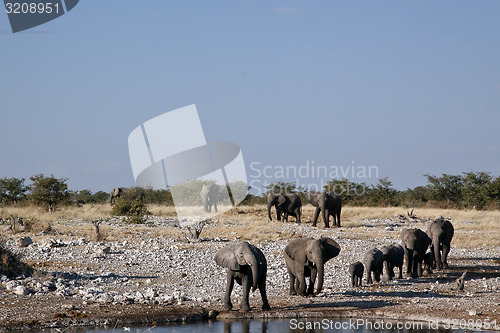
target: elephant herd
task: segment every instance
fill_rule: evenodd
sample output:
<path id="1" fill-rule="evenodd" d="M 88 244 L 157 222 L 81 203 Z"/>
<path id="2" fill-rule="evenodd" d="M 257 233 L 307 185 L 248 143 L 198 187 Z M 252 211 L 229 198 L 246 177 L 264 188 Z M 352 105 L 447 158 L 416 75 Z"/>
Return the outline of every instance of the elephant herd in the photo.
<path id="1" fill-rule="evenodd" d="M 315 227 L 319 216 L 321 212 L 326 229 L 329 227 L 329 219 L 331 215 L 335 226 L 340 227 L 340 217 L 342 205 L 340 197 L 336 193 L 311 191 L 306 194 L 306 198 L 309 203 L 316 207 L 312 224 Z M 272 222 L 271 211 L 271 207 L 275 206 L 277 220 L 281 222 L 281 217 L 283 216 L 284 221 L 288 221 L 288 216 L 292 216 L 296 218 L 296 223 L 301 223 L 301 215 L 302 205 L 301 200 L 297 194 L 291 193 L 269 193 L 267 199 L 267 205 L 268 217 Z"/>
<path id="2" fill-rule="evenodd" d="M 319 239 L 301 238 L 292 240 L 285 248 L 283 253 L 290 280 L 290 295 L 312 296 L 321 292 L 323 287 L 325 263 L 339 254 L 341 249 L 339 244 L 330 238 L 323 237 Z M 228 310 L 232 309 L 230 297 L 235 281 L 242 286 L 243 292 L 241 307 L 241 312 L 250 310 L 249 301 L 250 288 L 254 292 L 258 287 L 263 302 L 262 310 L 270 309 L 266 292 L 267 261 L 261 250 L 244 241 L 228 245 L 217 252 L 214 259 L 218 265 L 226 268 L 227 276 L 226 288 L 224 298 L 224 308 Z M 315 293 L 314 289 L 316 278 L 319 278 Z"/>
<path id="3" fill-rule="evenodd" d="M 361 285 L 361 281 L 364 271 L 366 271 L 366 279 L 368 284 L 373 284 L 372 275 L 375 282 L 380 282 L 380 277 L 383 273 L 384 267 L 389 280 L 391 280 L 395 277 L 394 268 L 398 266 L 399 272 L 398 278 L 402 279 L 403 262 L 406 261 L 407 266 L 406 273 L 415 278 L 423 275 L 424 270 L 430 273 L 432 268 L 439 270 L 442 268 L 448 268 L 447 258 L 450 250 L 450 245 L 454 232 L 454 228 L 450 221 L 438 217 L 428 225 L 427 233 L 417 228 L 403 230 L 401 234 L 401 244 L 393 244 L 382 247 L 382 249 L 373 248 L 366 251 L 362 262 L 357 262 L 350 265 L 349 269 L 349 273 L 351 277 L 351 286 L 356 287 Z M 430 252 L 426 251 L 430 246 Z"/>
<path id="4" fill-rule="evenodd" d="M 379 249 L 375 248 L 367 250 L 362 259 L 350 265 L 348 269 L 353 287 L 360 286 L 365 271 L 367 283 L 379 282 L 384 269 L 390 281 L 395 277 L 394 268 L 399 268 L 398 279 L 402 279 L 403 261 L 407 263 L 407 273 L 414 278 L 422 275 L 422 263 L 429 274 L 432 266 L 439 270 L 448 267 L 447 259 L 454 230 L 450 221 L 439 217 L 430 223 L 426 232 L 416 228 L 403 230 L 401 237 L 402 244 L 387 245 Z M 320 239 L 306 238 L 300 238 L 292 240 L 286 245 L 283 254 L 290 281 L 289 295 L 311 296 L 320 293 L 323 287 L 326 262 L 339 255 L 341 248 L 339 244 L 331 238 L 321 237 Z M 226 268 L 227 276 L 226 288 L 224 298 L 224 308 L 229 311 L 233 307 L 230 297 L 235 281 L 243 287 L 243 293 L 240 311 L 249 311 L 249 296 L 250 290 L 254 291 L 258 288 L 263 302 L 262 309 L 266 310 L 270 308 L 266 292 L 267 261 L 261 250 L 247 242 L 243 241 L 228 245 L 218 251 L 215 256 L 215 262 L 220 266 Z M 317 290 L 313 290 L 317 279 Z M 430 245 L 430 252 L 426 252 Z"/>

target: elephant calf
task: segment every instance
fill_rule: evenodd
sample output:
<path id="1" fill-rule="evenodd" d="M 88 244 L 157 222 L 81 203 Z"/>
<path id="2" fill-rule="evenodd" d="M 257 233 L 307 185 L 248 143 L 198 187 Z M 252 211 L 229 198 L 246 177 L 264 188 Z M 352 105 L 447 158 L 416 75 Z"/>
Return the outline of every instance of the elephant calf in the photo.
<path id="1" fill-rule="evenodd" d="M 349 266 L 349 272 L 351 280 L 351 286 L 354 287 L 360 287 L 362 284 L 362 279 L 364 271 L 364 266 L 361 262 L 357 261 Z"/>
<path id="2" fill-rule="evenodd" d="M 374 248 L 369 250 L 365 253 L 364 260 L 363 260 L 366 271 L 367 284 L 373 284 L 372 275 L 373 271 L 373 276 L 376 282 L 380 282 L 380 277 L 383 273 L 384 254 L 378 249 Z"/>
<path id="3" fill-rule="evenodd" d="M 227 281 L 224 299 L 224 308 L 228 310 L 232 309 L 232 305 L 230 297 L 235 281 L 243 287 L 243 294 L 241 306 L 241 311 L 245 312 L 250 310 L 249 301 L 250 288 L 254 292 L 258 287 L 263 301 L 262 309 L 266 310 L 270 309 L 267 297 L 266 290 L 267 261 L 260 249 L 244 241 L 231 244 L 219 250 L 215 256 L 215 261 L 218 265 L 227 268 Z"/>
<path id="4" fill-rule="evenodd" d="M 403 230 L 401 235 L 402 239 L 402 245 L 404 249 L 405 256 L 405 260 L 407 263 L 407 274 L 411 274 L 412 278 L 416 278 L 422 275 L 422 263 L 426 252 L 431 240 L 426 233 L 421 230 L 417 228 L 407 229 Z"/>
<path id="5" fill-rule="evenodd" d="M 390 245 L 384 246 L 381 250 L 384 256 L 384 264 L 387 275 L 389 280 L 392 280 L 395 276 L 394 271 L 394 267 L 399 267 L 399 279 L 403 278 L 402 274 L 404 257 L 404 250 L 402 246 L 398 244 L 392 244 Z"/>

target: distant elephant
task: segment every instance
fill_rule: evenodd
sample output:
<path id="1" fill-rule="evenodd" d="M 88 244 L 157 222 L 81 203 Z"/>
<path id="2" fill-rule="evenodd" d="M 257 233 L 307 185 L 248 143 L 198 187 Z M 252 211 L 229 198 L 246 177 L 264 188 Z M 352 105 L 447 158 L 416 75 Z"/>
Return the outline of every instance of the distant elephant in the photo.
<path id="1" fill-rule="evenodd" d="M 131 188 L 121 187 L 116 187 L 111 190 L 109 199 L 109 203 L 111 204 L 117 200 L 117 199 L 123 195 L 128 195 L 126 196 L 135 199 L 144 200 L 145 195 L 143 190 L 141 188 L 135 187 Z"/>
<path id="2" fill-rule="evenodd" d="M 354 287 L 361 287 L 362 283 L 362 279 L 364 271 L 364 265 L 359 261 L 349 265 L 349 272 L 351 280 L 351 286 Z"/>
<path id="3" fill-rule="evenodd" d="M 422 262 L 424 258 L 426 252 L 431 242 L 431 240 L 426 233 L 421 230 L 417 228 L 412 229 L 407 229 L 403 230 L 401 235 L 402 239 L 402 244 L 405 254 L 405 259 L 407 263 L 407 273 L 410 274 L 414 279 L 422 275 Z"/>
<path id="4" fill-rule="evenodd" d="M 250 310 L 249 301 L 250 288 L 254 292 L 258 287 L 263 302 L 262 309 L 266 310 L 270 309 L 266 293 L 266 285 L 267 263 L 265 256 L 258 248 L 246 242 L 242 241 L 228 245 L 218 251 L 215 256 L 215 261 L 218 265 L 227 268 L 227 281 L 224 299 L 224 308 L 228 310 L 232 309 L 232 305 L 230 297 L 235 281 L 243 287 L 243 294 L 241 306 L 241 311 L 245 312 Z"/>
<path id="5" fill-rule="evenodd" d="M 219 193 L 219 186 L 216 184 L 208 184 L 210 185 L 203 184 L 200 194 L 205 212 L 211 212 L 211 209 L 213 205 L 214 207 L 215 212 L 218 212 L 217 208 L 217 204 Z"/>
<path id="6" fill-rule="evenodd" d="M 288 272 L 290 277 L 290 295 L 314 296 L 314 283 L 318 275 L 318 282 L 316 294 L 320 293 L 323 287 L 324 275 L 324 266 L 327 261 L 335 257 L 339 254 L 341 249 L 339 244 L 330 238 L 323 237 L 317 240 L 312 238 L 302 238 L 293 240 L 284 248 L 284 255 Z M 306 285 L 305 277 L 309 277 L 309 286 Z"/>
<path id="7" fill-rule="evenodd" d="M 363 261 L 365 268 L 366 272 L 367 284 L 373 284 L 372 274 L 373 272 L 373 277 L 377 283 L 380 282 L 380 277 L 383 273 L 383 269 L 384 257 L 383 253 L 377 248 L 369 249 L 365 254 Z"/>
<path id="8" fill-rule="evenodd" d="M 340 227 L 340 218 L 341 210 L 342 206 L 340 197 L 334 193 L 323 192 L 321 193 L 314 191 L 310 191 L 312 192 L 307 193 L 306 196 L 307 201 L 312 204 L 316 208 L 312 225 L 316 226 L 317 222 L 320 212 L 322 212 L 322 215 L 325 226 L 327 229 L 329 226 L 329 218 L 331 214 L 333 221 L 333 225 Z"/>
<path id="9" fill-rule="evenodd" d="M 283 194 L 279 193 L 277 194 L 273 193 L 269 193 L 267 200 L 268 219 L 272 221 L 271 212 L 271 207 L 275 206 L 278 221 L 281 221 L 281 215 L 284 214 L 284 220 L 287 221 L 288 219 L 288 215 L 294 216 L 297 223 L 301 223 L 301 208 L 302 204 L 300 198 L 295 194 Z"/>
<path id="10" fill-rule="evenodd" d="M 394 270 L 395 266 L 399 268 L 399 274 L 398 278 L 401 279 L 403 278 L 402 274 L 403 268 L 404 255 L 404 251 L 403 247 L 399 244 L 390 244 L 392 245 L 387 245 L 381 248 L 381 252 L 383 253 L 384 257 L 384 264 L 387 275 L 389 280 L 391 280 L 395 277 Z"/>
<path id="11" fill-rule="evenodd" d="M 428 225 L 427 234 L 432 241 L 431 246 L 431 250 L 434 255 L 435 264 L 438 271 L 442 268 L 448 268 L 447 258 L 450 250 L 450 246 L 454 233 L 454 228 L 450 221 L 446 220 L 445 221 L 442 217 L 438 217 L 432 222 Z"/>

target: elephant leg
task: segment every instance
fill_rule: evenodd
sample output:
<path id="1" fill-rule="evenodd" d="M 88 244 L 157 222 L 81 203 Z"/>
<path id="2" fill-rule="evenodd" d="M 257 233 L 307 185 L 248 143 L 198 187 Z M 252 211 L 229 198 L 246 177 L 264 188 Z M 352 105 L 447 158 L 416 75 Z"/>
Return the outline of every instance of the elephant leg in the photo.
<path id="1" fill-rule="evenodd" d="M 277 220 L 280 221 L 281 221 L 282 210 L 278 207 L 276 207 Z"/>
<path id="2" fill-rule="evenodd" d="M 231 310 L 233 306 L 231 302 L 230 297 L 232 290 L 234 286 L 234 278 L 231 273 L 232 272 L 228 272 L 227 275 L 227 281 L 225 294 L 224 299 L 224 309 L 227 310 Z"/>
<path id="3" fill-rule="evenodd" d="M 309 296 L 314 296 L 314 288 L 315 282 L 317 275 L 317 268 L 311 268 L 311 273 L 309 279 L 309 284 L 306 291 L 306 295 Z"/>
<path id="4" fill-rule="evenodd" d="M 412 264 L 413 250 L 407 249 L 405 247 L 404 253 L 405 251 L 405 260 L 407 264 L 407 268 L 406 272 L 407 274 L 411 274 L 412 270 Z"/>
<path id="5" fill-rule="evenodd" d="M 296 289 L 296 278 L 295 276 L 287 265 L 287 269 L 290 279 L 290 289 L 289 291 L 290 295 L 295 295 L 297 294 Z"/>
<path id="6" fill-rule="evenodd" d="M 297 288 L 296 289 L 297 294 L 301 296 L 306 296 L 306 283 L 305 276 L 304 272 L 299 272 L 296 277 L 298 279 L 299 287 Z"/>
<path id="7" fill-rule="evenodd" d="M 325 207 L 325 211 L 323 215 L 325 220 L 325 222 L 324 220 L 325 228 L 329 228 L 329 223 L 330 211 L 326 208 Z"/>
<path id="8" fill-rule="evenodd" d="M 414 250 L 414 254 L 412 260 L 412 278 L 417 278 L 420 276 L 421 276 L 421 267 L 420 267 L 417 253 Z M 420 275 L 419 274 L 420 272 Z"/>
<path id="9" fill-rule="evenodd" d="M 356 287 L 357 285 L 357 277 L 353 274 L 351 277 L 351 285 L 352 287 Z"/>
<path id="10" fill-rule="evenodd" d="M 402 265 L 398 266 L 399 270 L 399 274 L 398 279 L 402 279 L 403 277 L 402 273 L 403 269 L 403 265 L 401 264 Z"/>
<path id="11" fill-rule="evenodd" d="M 296 219 L 296 223 L 301 223 L 300 208 L 301 207 L 295 209 Z"/>
<path id="12" fill-rule="evenodd" d="M 218 210 L 217 207 L 217 203 L 215 202 L 213 203 L 214 209 L 214 210 L 217 214 Z"/>
<path id="13" fill-rule="evenodd" d="M 246 275 L 244 275 L 242 279 L 242 295 L 241 310 L 242 312 L 246 312 L 250 310 L 249 301 L 249 295 L 251 287 L 251 280 L 250 276 Z"/>
<path id="14" fill-rule="evenodd" d="M 376 270 L 372 273 L 374 273 L 374 278 L 377 283 L 381 282 L 380 281 L 380 278 L 381 274 L 380 270 Z"/>
<path id="15" fill-rule="evenodd" d="M 337 227 L 341 228 L 339 227 L 341 227 L 340 220 L 340 211 L 339 211 L 335 213 L 336 217 L 336 223 Z"/>
<path id="16" fill-rule="evenodd" d="M 321 210 L 319 207 L 316 207 L 314 215 L 314 217 L 312 225 L 313 226 L 315 227 L 317 223 L 318 218 Z"/>
<path id="17" fill-rule="evenodd" d="M 259 283 L 258 286 L 263 303 L 262 308 L 264 310 L 269 310 L 270 308 L 267 297 L 266 288 L 266 286 L 265 275 Z"/>
<path id="18" fill-rule="evenodd" d="M 450 245 L 443 245 L 443 252 L 441 257 L 442 261 L 442 264 L 443 268 L 448 268 L 449 266 L 447 262 L 447 258 L 450 250 Z"/>
<path id="19" fill-rule="evenodd" d="M 371 284 L 373 283 L 372 278 L 372 273 L 370 267 L 367 267 L 367 284 Z"/>

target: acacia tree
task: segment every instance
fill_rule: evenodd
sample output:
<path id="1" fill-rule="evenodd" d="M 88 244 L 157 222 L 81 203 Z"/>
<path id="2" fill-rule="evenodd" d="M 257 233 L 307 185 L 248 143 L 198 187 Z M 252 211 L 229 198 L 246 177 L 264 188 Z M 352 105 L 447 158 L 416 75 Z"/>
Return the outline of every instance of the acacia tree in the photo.
<path id="1" fill-rule="evenodd" d="M 26 193 L 29 189 L 29 186 L 24 185 L 25 178 L 17 179 L 19 178 L 2 178 L 0 181 L 0 201 L 7 204 L 14 203 L 24 199 L 26 197 Z"/>
<path id="2" fill-rule="evenodd" d="M 38 174 L 29 178 L 33 181 L 32 188 L 30 194 L 30 199 L 35 203 L 43 206 L 47 208 L 50 213 L 53 210 L 55 205 L 63 203 L 67 201 L 69 197 L 68 186 L 66 182 L 67 180 L 66 178 L 62 178 L 58 179 L 53 176 L 47 177 L 42 174 Z"/>

